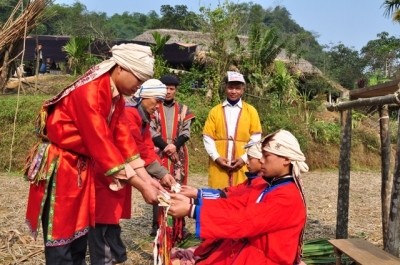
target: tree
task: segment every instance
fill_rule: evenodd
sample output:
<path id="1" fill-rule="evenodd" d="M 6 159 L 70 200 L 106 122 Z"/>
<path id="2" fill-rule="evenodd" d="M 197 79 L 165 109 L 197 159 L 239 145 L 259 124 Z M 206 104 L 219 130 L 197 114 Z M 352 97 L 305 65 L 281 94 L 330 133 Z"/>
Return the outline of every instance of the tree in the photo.
<path id="1" fill-rule="evenodd" d="M 135 13 L 132 15 L 127 12 L 120 14 L 116 14 L 112 15 L 108 22 L 110 28 L 112 32 L 114 32 L 115 37 L 121 39 L 130 39 L 139 34 L 143 31 L 143 27 L 139 26 L 143 23 L 144 26 L 146 24 L 142 22 L 147 18 L 142 17 L 146 15 L 144 15 L 139 13 Z"/>
<path id="2" fill-rule="evenodd" d="M 364 59 L 360 56 L 359 52 L 353 49 L 348 47 L 341 43 L 340 43 L 330 48 L 326 53 L 325 62 L 325 71 L 328 76 L 339 83 L 339 84 L 348 89 L 353 89 L 357 81 L 358 80 L 364 77 L 363 71 L 365 67 L 365 63 Z"/>
<path id="3" fill-rule="evenodd" d="M 74 2 L 71 6 L 55 4 L 51 6 L 47 11 L 48 18 L 44 24 L 47 30 L 42 34 L 66 35 L 77 36 L 93 36 L 93 31 L 90 25 L 88 18 L 88 12 L 86 6 L 79 2 Z"/>
<path id="4" fill-rule="evenodd" d="M 199 29 L 199 19 L 198 15 L 193 12 L 187 10 L 187 5 L 175 5 L 175 7 L 168 5 L 161 5 L 160 11 L 161 15 L 158 27 L 162 28 L 166 28 L 182 30 L 190 30 L 195 31 Z"/>
<path id="5" fill-rule="evenodd" d="M 400 62 L 400 39 L 393 36 L 389 36 L 389 33 L 385 32 L 380 32 L 382 33 L 377 34 L 378 39 L 372 40 L 368 42 L 366 46 L 361 49 L 361 53 L 364 58 L 367 62 L 367 72 L 373 73 L 380 72 L 383 74 L 383 77 L 388 78 L 392 77 L 398 69 Z"/>
<path id="6" fill-rule="evenodd" d="M 298 101 L 299 97 L 297 88 L 298 84 L 298 76 L 293 76 L 287 68 L 286 64 L 282 61 L 276 60 L 273 64 L 273 71 L 271 77 L 268 82 L 267 87 L 268 93 L 268 97 L 272 97 L 274 103 L 280 106 L 287 104 L 289 107 L 294 102 Z"/>
<path id="7" fill-rule="evenodd" d="M 400 0 L 385 0 L 383 4 L 381 5 L 385 8 L 384 15 L 387 17 L 392 16 L 393 21 L 400 22 L 400 9 L 399 11 L 400 5 Z"/>
<path id="8" fill-rule="evenodd" d="M 243 67 L 243 73 L 248 77 L 251 84 L 248 86 L 251 94 L 252 93 L 259 95 L 263 94 L 267 82 L 270 76 L 270 71 L 269 67 L 273 64 L 275 59 L 282 49 L 285 44 L 280 39 L 275 29 L 268 29 L 262 28 L 258 25 L 253 25 L 248 41 L 248 52 L 242 54 L 241 60 Z"/>
<path id="9" fill-rule="evenodd" d="M 207 94 L 207 98 L 214 104 L 220 101 L 219 91 L 222 87 L 221 85 L 222 77 L 226 75 L 226 70 L 239 70 L 237 69 L 232 69 L 236 60 L 235 55 L 241 54 L 236 52 L 240 47 L 240 42 L 238 36 L 240 24 L 236 10 L 229 10 L 229 1 L 226 1 L 213 10 L 209 8 L 202 7 L 200 11 L 202 14 L 202 31 L 208 33 L 210 38 L 209 42 L 207 54 L 211 63 L 206 67 L 205 80 L 208 89 Z"/>
<path id="10" fill-rule="evenodd" d="M 162 76 L 167 73 L 168 73 L 168 69 L 166 60 L 163 57 L 163 52 L 166 44 L 171 37 L 170 35 L 166 35 L 162 36 L 159 32 L 153 32 L 152 35 L 155 42 L 155 44 L 150 46 L 153 54 L 155 58 L 154 69 L 154 76 L 158 78 Z"/>
<path id="11" fill-rule="evenodd" d="M 266 15 L 264 19 L 264 24 L 269 27 L 271 27 L 271 26 L 275 27 L 281 32 L 293 34 L 294 33 L 299 33 L 304 31 L 304 29 L 291 19 L 291 15 L 289 11 L 284 7 L 280 6 L 276 6 L 275 8 L 271 8 L 267 9 Z"/>
<path id="12" fill-rule="evenodd" d="M 249 35 L 253 25 L 262 25 L 264 19 L 266 15 L 266 12 L 261 5 L 251 3 L 242 3 L 238 4 L 230 3 L 227 7 L 230 12 L 236 14 L 238 20 L 241 21 L 239 30 L 239 34 L 245 35 Z"/>
<path id="13" fill-rule="evenodd" d="M 317 42 L 318 34 L 314 32 L 307 31 L 299 25 L 292 19 L 289 11 L 285 7 L 277 6 L 276 7 L 267 9 L 263 20 L 265 25 L 269 28 L 273 27 L 276 28 L 280 38 L 284 40 L 285 44 L 285 49 L 289 57 L 293 54 L 297 55 L 298 58 L 303 58 L 307 60 L 317 67 L 321 67 L 323 64 L 323 47 Z"/>
<path id="14" fill-rule="evenodd" d="M 0 3 L 0 27 L 8 20 L 15 7 L 19 1 L 20 0 L 2 0 Z M 24 4 L 21 6 L 25 7 L 27 6 L 29 2 L 28 0 L 24 0 L 22 4 Z M 18 15 L 18 11 L 17 14 L 15 15 Z"/>
<path id="15" fill-rule="evenodd" d="M 66 5 L 52 4 L 46 11 L 46 19 L 38 28 L 37 34 L 50 35 L 79 36 L 100 39 L 111 39 L 116 37 L 113 30 L 110 26 L 109 19 L 105 12 L 89 12 L 86 7 L 86 6 L 79 2 L 75 2 L 70 6 Z"/>
<path id="16" fill-rule="evenodd" d="M 88 52 L 89 50 L 91 40 L 87 37 L 71 37 L 67 44 L 63 47 L 63 51 L 67 52 L 68 63 L 68 67 L 72 70 L 74 75 L 83 74 L 90 66 L 98 61 Z"/>

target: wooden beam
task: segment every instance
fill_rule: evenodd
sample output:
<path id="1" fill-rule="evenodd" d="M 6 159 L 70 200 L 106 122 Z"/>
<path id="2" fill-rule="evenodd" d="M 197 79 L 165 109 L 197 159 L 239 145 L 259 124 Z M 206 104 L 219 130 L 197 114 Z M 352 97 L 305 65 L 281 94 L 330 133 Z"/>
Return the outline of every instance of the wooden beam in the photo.
<path id="1" fill-rule="evenodd" d="M 393 94 L 382 96 L 367 98 L 360 99 L 341 102 L 335 104 L 331 104 L 327 105 L 327 109 L 330 111 L 342 111 L 359 107 L 368 106 L 378 105 L 380 106 L 389 104 L 393 104 L 400 105 L 400 91 L 398 90 Z"/>
<path id="2" fill-rule="evenodd" d="M 360 98 L 367 98 L 379 96 L 382 96 L 394 93 L 399 89 L 400 80 L 393 80 L 391 81 L 369 87 L 358 89 L 351 90 L 349 94 L 350 98 L 350 99 L 354 100 Z"/>

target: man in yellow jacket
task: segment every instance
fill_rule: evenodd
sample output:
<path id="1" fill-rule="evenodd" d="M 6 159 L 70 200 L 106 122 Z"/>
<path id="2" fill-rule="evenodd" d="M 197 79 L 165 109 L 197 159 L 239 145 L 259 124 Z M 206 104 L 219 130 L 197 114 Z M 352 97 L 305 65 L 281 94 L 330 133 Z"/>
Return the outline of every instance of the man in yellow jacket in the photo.
<path id="1" fill-rule="evenodd" d="M 229 186 L 240 184 L 246 179 L 244 166 L 247 160 L 247 155 L 244 146 L 251 142 L 256 142 L 260 140 L 262 131 L 261 124 L 257 110 L 251 105 L 245 102 L 241 99 L 245 88 L 245 80 L 242 74 L 232 71 L 228 71 L 224 80 L 225 86 L 226 99 L 220 104 L 211 109 L 208 115 L 203 131 L 203 141 L 210 160 L 209 165 L 209 179 L 208 183 L 211 188 L 223 188 Z"/>

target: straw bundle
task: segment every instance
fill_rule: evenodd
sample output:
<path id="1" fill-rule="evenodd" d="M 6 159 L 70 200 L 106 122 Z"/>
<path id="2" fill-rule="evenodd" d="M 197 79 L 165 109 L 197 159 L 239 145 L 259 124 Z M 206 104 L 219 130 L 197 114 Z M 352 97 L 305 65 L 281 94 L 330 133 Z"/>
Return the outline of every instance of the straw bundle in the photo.
<path id="1" fill-rule="evenodd" d="M 33 0 L 28 3 L 26 7 L 23 7 L 23 0 L 19 0 L 10 16 L 4 25 L 3 24 L 0 30 L 0 88 L 3 88 L 8 78 L 8 74 L 10 63 L 20 55 L 15 53 L 17 53 L 18 45 L 26 36 L 40 21 L 43 15 L 44 10 L 51 0 Z"/>

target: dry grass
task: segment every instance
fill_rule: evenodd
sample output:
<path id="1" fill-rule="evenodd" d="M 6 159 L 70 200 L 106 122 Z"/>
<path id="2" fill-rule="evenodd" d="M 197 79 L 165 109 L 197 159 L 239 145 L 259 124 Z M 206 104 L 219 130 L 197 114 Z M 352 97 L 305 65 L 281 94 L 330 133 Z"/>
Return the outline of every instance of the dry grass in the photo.
<path id="1" fill-rule="evenodd" d="M 18 87 L 21 86 L 20 94 L 47 94 L 52 96 L 56 94 L 68 85 L 72 83 L 76 78 L 70 75 L 61 75 L 41 74 L 37 76 L 31 76 L 19 78 L 13 78 L 9 79 L 6 85 L 6 89 L 7 93 L 17 93 Z"/>
<path id="2" fill-rule="evenodd" d="M 36 242 L 30 237 L 24 221 L 25 210 L 29 184 L 23 180 L 21 176 L 2 173 L 0 177 L 0 221 L 2 225 L 0 229 L 0 264 L 44 264 L 44 257 L 41 234 Z M 349 237 L 362 237 L 378 246 L 382 245 L 380 209 L 380 174 L 372 172 L 352 172 L 351 177 L 350 195 Z M 308 221 L 305 239 L 324 238 L 334 238 L 335 234 L 337 191 L 338 176 L 336 172 L 309 172 L 303 178 L 308 204 Z M 133 200 L 134 214 L 132 219 L 122 221 L 123 233 L 123 238 L 128 248 L 128 255 L 133 264 L 152 264 L 151 250 L 152 246 L 152 238 L 148 235 L 151 224 L 151 207 L 143 202 L 139 193 L 134 191 Z M 205 176 L 193 175 L 189 180 L 189 184 L 195 186 L 204 186 L 207 181 Z M 189 222 L 189 230 L 193 232 L 193 222 Z"/>

